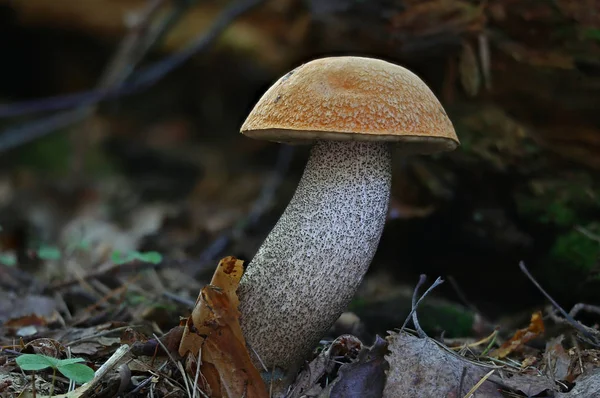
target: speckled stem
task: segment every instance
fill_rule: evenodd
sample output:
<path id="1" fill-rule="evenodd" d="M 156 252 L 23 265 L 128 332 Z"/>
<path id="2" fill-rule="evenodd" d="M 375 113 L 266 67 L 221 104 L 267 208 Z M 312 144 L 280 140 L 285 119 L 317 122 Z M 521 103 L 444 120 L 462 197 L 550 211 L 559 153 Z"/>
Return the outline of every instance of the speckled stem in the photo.
<path id="1" fill-rule="evenodd" d="M 377 248 L 386 218 L 391 182 L 391 158 L 389 144 L 372 142 L 336 141 L 322 141 L 315 144 L 296 192 L 285 211 L 254 257 L 242 279 L 238 292 L 240 299 L 241 325 L 248 343 L 269 369 L 276 367 L 285 373 L 294 372 L 348 305 L 368 268 Z"/>

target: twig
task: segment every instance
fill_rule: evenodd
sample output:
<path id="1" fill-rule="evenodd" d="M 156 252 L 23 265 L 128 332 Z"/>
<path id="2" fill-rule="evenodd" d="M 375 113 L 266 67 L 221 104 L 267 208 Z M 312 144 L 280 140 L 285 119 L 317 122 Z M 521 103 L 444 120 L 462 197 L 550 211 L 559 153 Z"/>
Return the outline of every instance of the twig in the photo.
<path id="1" fill-rule="evenodd" d="M 420 326 L 416 314 L 416 310 L 419 305 L 424 298 L 435 288 L 444 282 L 439 276 L 434 282 L 417 301 L 416 299 L 418 292 L 419 288 L 423 285 L 426 280 L 426 275 L 421 274 L 418 282 L 413 293 L 412 302 L 412 307 L 410 312 L 404 322 L 400 330 L 403 330 L 406 326 L 408 322 L 411 317 L 415 326 L 415 328 L 420 338 L 427 337 L 427 336 Z"/>
<path id="2" fill-rule="evenodd" d="M 536 287 L 551 303 L 568 321 L 571 325 L 581 332 L 583 336 L 587 338 L 589 343 L 596 346 L 600 346 L 600 344 L 594 336 L 588 332 L 584 326 L 577 321 L 560 306 L 541 286 L 534 278 L 526 267 L 523 261 L 518 264 L 521 270 L 530 280 Z"/>
<path id="3" fill-rule="evenodd" d="M 569 313 L 571 316 L 575 317 L 580 311 L 584 311 L 598 315 L 600 315 L 600 306 L 598 306 L 582 303 L 578 303 L 573 306 Z"/>
<path id="4" fill-rule="evenodd" d="M 96 90 L 67 95 L 63 95 L 30 101 L 14 103 L 0 106 L 0 118 L 12 117 L 32 113 L 76 107 L 82 107 L 86 105 L 94 105 L 94 101 L 87 103 L 85 99 L 94 93 L 100 96 L 107 94 L 117 89 L 119 85 L 131 75 L 135 66 L 152 46 L 157 38 L 165 32 L 156 32 L 160 29 L 149 30 L 152 18 L 166 0 L 150 0 L 147 7 L 142 12 L 138 22 L 126 37 L 122 41 L 117 51 L 109 62 L 98 83 Z M 40 126 L 55 123 L 59 121 L 50 122 L 52 117 L 47 118 L 49 123 L 40 123 Z M 77 113 L 70 116 L 74 119 L 85 116 Z M 159 27 L 167 26 L 162 23 Z M 70 112 L 66 113 L 58 115 L 65 115 Z M 59 128 L 64 126 L 56 126 Z"/>
<path id="5" fill-rule="evenodd" d="M 550 319 L 552 319 L 556 324 L 567 325 L 571 325 L 572 327 L 572 323 L 567 319 L 560 317 L 555 308 L 550 304 L 546 309 L 546 310 Z M 591 327 L 584 325 L 580 325 L 584 328 L 591 334 L 595 336 L 594 341 L 600 341 L 600 331 Z M 574 308 L 579 305 L 574 306 L 569 313 L 574 318 L 581 308 Z M 574 309 L 576 311 L 574 314 Z"/>
<path id="6" fill-rule="evenodd" d="M 240 0 L 223 11 L 206 33 L 192 42 L 191 46 L 181 52 L 156 63 L 145 69 L 137 75 L 137 78 L 133 79 L 131 85 L 123 87 L 124 91 L 121 93 L 128 94 L 151 85 L 165 76 L 170 72 L 180 66 L 197 53 L 208 50 L 208 48 L 234 20 L 258 6 L 266 0 Z M 119 91 L 115 94 L 119 95 Z"/>
<path id="7" fill-rule="evenodd" d="M 66 96 L 58 96 L 39 100 L 0 106 L 0 117 L 16 116 L 45 110 L 43 105 L 59 105 L 57 109 L 61 109 L 79 105 L 78 109 L 72 109 L 44 118 L 5 130 L 0 136 L 0 151 L 7 150 L 27 143 L 44 136 L 53 131 L 64 128 L 82 121 L 95 112 L 95 104 L 82 101 L 75 101 L 69 104 L 69 98 L 76 99 L 78 94 Z M 140 21 L 121 43 L 119 47 L 99 81 L 96 91 L 104 93 L 118 88 L 133 71 L 135 66 L 143 57 L 162 33 L 155 29 L 148 35 L 148 29 L 151 19 L 165 0 L 151 0 L 148 5 L 142 12 Z"/>
<path id="8" fill-rule="evenodd" d="M 202 351 L 202 346 L 201 346 L 198 351 L 198 356 L 196 362 L 196 370 L 194 376 L 194 383 L 192 387 L 193 394 L 191 398 L 195 398 L 197 396 L 198 382 L 199 376 L 201 373 L 200 368 L 202 360 L 201 361 Z"/>
<path id="9" fill-rule="evenodd" d="M 185 305 L 186 306 L 192 308 L 195 306 L 195 300 L 187 299 L 177 295 L 168 291 L 166 291 L 162 292 L 163 296 L 179 304 Z"/>
<path id="10" fill-rule="evenodd" d="M 275 165 L 265 182 L 258 197 L 253 204 L 249 213 L 244 221 L 236 226 L 233 235 L 237 238 L 245 230 L 249 227 L 254 227 L 267 210 L 272 206 L 276 193 L 284 178 L 293 157 L 294 147 L 289 145 L 281 144 Z"/>
<path id="11" fill-rule="evenodd" d="M 467 373 L 467 368 L 466 366 L 462 369 L 461 373 L 460 382 L 458 386 L 458 392 L 457 396 L 461 394 L 462 394 L 463 389 L 464 385 L 464 381 L 466 377 Z"/>
<path id="12" fill-rule="evenodd" d="M 70 346 L 84 342 L 94 340 L 101 337 L 119 333 L 124 331 L 130 328 L 135 329 L 140 328 L 142 325 L 130 325 L 126 326 L 122 326 L 111 329 L 106 330 L 90 335 L 73 340 L 68 342 L 68 344 L 63 344 L 66 346 Z"/>
<path id="13" fill-rule="evenodd" d="M 423 294 L 417 301 L 416 299 L 419 286 L 416 287 L 412 300 L 413 312 L 412 319 L 413 317 L 413 323 L 420 337 L 427 337 L 426 333 L 422 329 L 418 321 L 416 310 L 417 307 L 426 296 L 435 288 L 439 285 L 443 283 L 443 281 L 439 276 L 434 282 Z M 425 275 L 421 275 L 423 282 L 424 282 L 426 277 Z"/>
<path id="14" fill-rule="evenodd" d="M 137 396 L 136 394 L 149 384 L 154 380 L 156 376 L 153 373 L 152 375 L 148 377 L 138 384 L 134 389 L 130 391 L 125 395 L 123 396 L 127 397 L 130 397 Z M 156 372 L 162 372 L 162 371 L 166 366 L 169 362 L 165 360 L 156 370 Z"/>
<path id="15" fill-rule="evenodd" d="M 575 230 L 579 232 L 588 238 L 597 242 L 600 243 L 600 235 L 598 235 L 592 232 L 588 229 L 582 226 L 577 225 L 579 226 L 575 226 Z"/>
<path id="16" fill-rule="evenodd" d="M 480 314 L 480 312 L 477 307 L 473 304 L 467 299 L 466 295 L 460 287 L 457 282 L 453 276 L 449 275 L 447 278 L 458 297 L 462 302 L 468 308 L 474 313 L 476 314 Z"/>
<path id="17" fill-rule="evenodd" d="M 416 315 L 416 309 L 418 301 L 417 299 L 418 291 L 423 284 L 425 283 L 426 279 L 426 275 L 421 274 L 418 282 L 413 292 L 411 304 L 412 308 L 411 309 L 412 318 L 415 329 L 420 337 L 422 338 L 426 337 L 426 333 L 422 329 L 418 321 L 418 317 Z"/>
<path id="18" fill-rule="evenodd" d="M 140 13 L 139 20 L 127 36 L 121 42 L 119 47 L 99 81 L 98 88 L 107 88 L 120 85 L 132 74 L 136 64 L 138 64 L 161 36 L 166 25 L 163 23 L 153 28 L 151 22 L 157 12 L 167 0 L 148 0 L 148 6 Z"/>
<path id="19" fill-rule="evenodd" d="M 130 350 L 130 346 L 127 344 L 122 344 L 111 356 L 95 373 L 94 379 L 98 380 L 102 378 L 109 371 L 116 366 L 116 365 Z"/>
<path id="20" fill-rule="evenodd" d="M 472 398 L 477 389 L 483 385 L 483 384 L 496 370 L 497 369 L 492 369 L 477 382 L 469 391 L 464 397 L 465 398 Z"/>
<path id="21" fill-rule="evenodd" d="M 489 39 L 486 33 L 484 31 L 478 35 L 478 42 L 481 68 L 485 87 L 489 92 L 492 88 L 491 73 L 491 60 Z"/>
<path id="22" fill-rule="evenodd" d="M 103 381 L 103 377 L 117 365 L 130 350 L 130 345 L 124 344 L 119 347 L 103 365 L 95 372 L 94 377 L 91 381 L 85 383 L 75 390 L 69 393 L 53 396 L 57 398 L 63 398 L 93 395 L 89 393 L 95 389 Z"/>
<path id="23" fill-rule="evenodd" d="M 176 365 L 181 374 L 183 378 L 188 395 L 189 396 L 195 397 L 195 392 L 193 396 L 190 393 L 190 388 L 191 380 L 188 379 L 188 375 L 183 367 L 182 362 L 174 358 L 171 352 L 165 345 L 161 339 L 155 334 L 152 335 L 157 342 L 167 354 L 172 363 Z M 200 355 L 197 359 L 198 363 L 202 362 Z M 207 396 L 203 391 L 199 390 L 205 398 Z M 196 387 L 195 383 L 192 387 Z"/>
<path id="24" fill-rule="evenodd" d="M 229 25 L 235 19 L 262 3 L 264 0 L 241 0 L 222 12 L 206 33 L 192 43 L 190 47 L 144 69 L 130 82 L 117 87 L 105 88 L 64 96 L 57 96 L 38 100 L 15 103 L 8 105 L 0 106 L 0 118 L 45 111 L 59 110 L 79 106 L 91 106 L 101 101 L 111 99 L 138 92 L 152 85 L 196 54 L 207 50 L 210 46 Z M 5 130 L 0 135 L 0 151 L 4 151 L 21 145 L 43 136 L 51 132 L 82 120 L 87 116 L 87 112 L 83 112 L 79 109 L 64 112 Z"/>
<path id="25" fill-rule="evenodd" d="M 87 116 L 87 112 L 85 112 L 80 109 L 76 109 L 63 112 L 38 120 L 14 127 L 9 128 L 0 133 L 0 151 L 5 151 L 28 143 L 44 136 L 53 131 L 58 130 L 73 124 L 82 120 Z"/>
<path id="26" fill-rule="evenodd" d="M 160 24 L 152 29 L 152 22 L 161 7 L 167 0 L 147 0 L 147 6 L 140 12 L 139 20 L 121 42 L 117 50 L 105 69 L 97 85 L 97 89 L 104 90 L 118 89 L 133 72 L 136 66 L 156 42 L 157 38 L 162 36 L 160 29 L 168 25 Z M 85 160 L 90 134 L 78 134 L 73 131 L 73 149 L 72 170 L 76 173 L 83 168 Z M 91 131 L 95 128 L 89 117 L 97 111 L 97 103 L 79 106 L 82 114 L 78 115 L 79 120 L 87 120 L 87 125 L 83 127 L 82 131 Z M 170 20 L 170 16 L 165 19 Z"/>
<path id="27" fill-rule="evenodd" d="M 448 349 L 452 350 L 460 351 L 466 348 L 472 348 L 480 346 L 480 345 L 488 343 L 489 348 L 489 344 L 493 344 L 499 331 L 495 330 L 491 333 L 491 334 L 481 339 L 474 342 L 469 343 L 465 342 L 465 343 L 458 346 L 450 347 Z M 483 351 L 485 352 L 489 349 L 487 348 Z M 483 352 L 480 356 L 484 356 Z"/>
<path id="28" fill-rule="evenodd" d="M 201 267 L 206 264 L 215 261 L 218 255 L 224 251 L 232 239 L 239 239 L 248 228 L 255 226 L 263 215 L 272 205 L 276 193 L 284 178 L 293 157 L 293 147 L 291 146 L 282 144 L 279 150 L 277 159 L 270 175 L 265 181 L 258 196 L 252 206 L 248 214 L 229 230 L 223 233 L 214 240 L 200 255 L 198 261 Z"/>
<path id="29" fill-rule="evenodd" d="M 75 93 L 76 94 L 54 96 L 42 99 L 21 102 L 0 106 L 0 118 L 11 117 L 27 114 L 46 111 L 52 111 L 84 105 L 91 105 L 106 99 L 112 99 L 124 95 L 132 94 L 154 83 L 185 62 L 195 54 L 206 49 L 228 27 L 231 22 L 265 0 L 241 0 L 222 12 L 214 23 L 205 34 L 194 40 L 188 48 L 180 52 L 155 63 L 143 69 L 131 83 L 112 89 L 103 88 Z"/>
<path id="30" fill-rule="evenodd" d="M 256 357 L 262 368 L 265 372 L 268 372 L 269 370 L 263 361 L 260 356 L 253 347 L 250 346 L 250 348 Z M 273 378 L 270 379 L 273 380 Z"/>
<path id="31" fill-rule="evenodd" d="M 160 34 L 156 28 L 152 29 L 151 21 L 160 8 L 167 0 L 148 0 L 147 7 L 142 11 L 138 22 L 129 33 L 121 42 L 117 51 L 114 55 L 99 81 L 98 86 L 99 89 L 114 87 L 118 87 L 123 82 L 132 74 L 136 64 L 140 62 L 148 51 L 152 48 Z"/>
<path id="32" fill-rule="evenodd" d="M 121 264 L 115 264 L 105 263 L 95 267 L 97 270 L 85 274 L 79 277 L 55 283 L 47 287 L 50 291 L 55 291 L 74 285 L 81 283 L 82 280 L 85 281 L 102 277 L 104 276 L 122 272 L 139 271 L 143 271 L 148 269 L 159 268 L 166 265 L 162 262 L 157 264 L 135 261 L 130 261 L 132 262 Z"/>

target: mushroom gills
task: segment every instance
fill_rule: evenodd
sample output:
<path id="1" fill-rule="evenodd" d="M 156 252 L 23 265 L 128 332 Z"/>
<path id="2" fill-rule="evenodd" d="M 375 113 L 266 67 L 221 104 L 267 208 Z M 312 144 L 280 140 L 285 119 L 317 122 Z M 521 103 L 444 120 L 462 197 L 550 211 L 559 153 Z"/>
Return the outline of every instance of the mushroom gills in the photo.
<path id="1" fill-rule="evenodd" d="M 269 369 L 280 368 L 286 372 L 295 372 L 351 301 L 375 254 L 386 219 L 391 183 L 391 157 L 389 144 L 384 142 L 337 141 L 317 141 L 313 147 L 302 178 L 291 201 L 247 268 L 239 288 L 241 323 L 247 342 Z"/>

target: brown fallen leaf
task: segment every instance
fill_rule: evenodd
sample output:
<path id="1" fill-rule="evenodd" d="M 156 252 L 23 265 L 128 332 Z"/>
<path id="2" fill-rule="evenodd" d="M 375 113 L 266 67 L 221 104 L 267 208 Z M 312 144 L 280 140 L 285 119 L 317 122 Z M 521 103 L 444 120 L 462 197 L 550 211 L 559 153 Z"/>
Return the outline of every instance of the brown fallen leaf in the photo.
<path id="1" fill-rule="evenodd" d="M 235 398 L 239 397 L 256 398 L 268 398 L 267 389 L 258 371 L 254 366 L 247 349 L 242 331 L 238 321 L 240 315 L 238 310 L 239 302 L 236 292 L 243 270 L 243 261 L 230 256 L 221 260 L 214 274 L 210 284 L 201 290 L 192 313 L 185 323 L 183 334 L 179 348 L 179 354 L 183 356 L 187 355 L 186 370 L 192 377 L 196 377 L 197 357 L 200 352 L 201 359 L 200 372 L 198 379 L 199 385 L 212 397 Z"/>
<path id="2" fill-rule="evenodd" d="M 337 378 L 328 386 L 330 398 L 381 398 L 386 380 L 385 372 L 388 370 L 388 365 L 384 357 L 387 352 L 387 342 L 378 335 L 372 347 L 361 350 L 356 361 L 342 365 L 339 370 Z"/>
<path id="3" fill-rule="evenodd" d="M 35 314 L 29 315 L 11 319 L 5 322 L 4 324 L 7 328 L 16 329 L 29 326 L 47 326 L 47 320 Z"/>
<path id="4" fill-rule="evenodd" d="M 131 346 L 131 352 L 135 355 L 151 356 L 151 357 L 169 354 L 179 359 L 179 349 L 184 331 L 184 325 L 178 325 L 170 330 L 159 338 L 160 343 L 155 338 L 149 339 L 140 333 L 138 333 L 130 329 L 126 330 L 121 337 L 121 344 L 127 344 Z"/>
<path id="5" fill-rule="evenodd" d="M 52 297 L 34 294 L 21 297 L 13 293 L 5 292 L 0 289 L 0 322 L 3 322 L 5 327 L 16 329 L 28 326 L 45 326 L 51 324 L 60 320 L 60 316 L 57 310 L 57 305 L 55 301 Z"/>
<path id="6" fill-rule="evenodd" d="M 529 373 L 522 373 L 502 372 L 498 375 L 494 375 L 489 378 L 490 381 L 494 382 L 500 386 L 505 390 L 517 391 L 524 394 L 528 397 L 533 397 L 545 392 L 552 392 L 559 391 L 556 383 L 551 379 L 545 375 L 541 375 L 537 372 Z"/>
<path id="7" fill-rule="evenodd" d="M 57 358 L 66 353 L 66 347 L 62 345 L 59 341 L 53 339 L 47 338 L 40 338 L 31 341 L 24 345 L 23 349 L 20 351 L 23 353 L 39 354 Z"/>
<path id="8" fill-rule="evenodd" d="M 430 338 L 419 338 L 404 332 L 396 333 L 391 331 L 387 338 L 389 354 L 384 357 L 389 362 L 389 370 L 387 374 L 387 381 L 383 393 L 383 398 L 410 397 L 415 398 L 448 397 L 462 398 L 493 368 L 480 366 L 475 363 L 443 349 Z M 498 398 L 503 397 L 495 384 L 488 380 L 483 382 L 471 396 L 471 398 Z"/>
<path id="9" fill-rule="evenodd" d="M 545 373 L 554 380 L 566 380 L 572 382 L 574 377 L 570 376 L 571 361 L 571 357 L 562 344 L 564 337 L 565 336 L 561 335 L 549 340 L 546 344 L 546 348 L 541 362 L 544 367 L 545 365 Z"/>
<path id="10" fill-rule="evenodd" d="M 570 391 L 566 393 L 557 393 L 556 397 L 568 398 L 585 397 L 589 397 L 591 398 L 600 396 L 600 368 L 596 368 L 583 374 L 577 378 L 575 384 L 574 388 Z"/>
<path id="11" fill-rule="evenodd" d="M 504 358 L 514 351 L 519 349 L 528 342 L 544 333 L 544 326 L 542 318 L 542 313 L 539 311 L 532 315 L 530 323 L 527 328 L 517 330 L 513 336 L 502 344 L 499 348 L 492 350 L 489 354 L 490 357 L 500 358 Z"/>
<path id="12" fill-rule="evenodd" d="M 305 398 L 320 397 L 323 392 L 322 379 L 326 378 L 329 380 L 337 365 L 349 361 L 351 363 L 355 361 L 363 348 L 362 342 L 355 336 L 348 334 L 344 334 L 336 338 L 327 349 L 325 349 L 316 357 L 301 371 L 284 398 Z"/>

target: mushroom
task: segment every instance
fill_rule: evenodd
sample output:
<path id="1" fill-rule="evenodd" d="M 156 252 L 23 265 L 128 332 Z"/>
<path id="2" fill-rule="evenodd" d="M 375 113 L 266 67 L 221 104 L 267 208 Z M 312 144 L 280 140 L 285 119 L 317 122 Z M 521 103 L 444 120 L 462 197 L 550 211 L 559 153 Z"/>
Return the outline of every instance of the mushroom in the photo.
<path id="1" fill-rule="evenodd" d="M 424 154 L 454 150 L 459 144 L 451 122 L 437 98 L 422 80 L 407 69 L 382 60 L 362 57 L 342 56 L 317 59 L 298 67 L 279 79 L 258 101 L 241 128 L 242 133 L 251 138 L 296 144 L 313 144 L 304 172 L 293 198 L 247 268 L 239 287 L 241 325 L 249 345 L 269 370 L 277 369 L 289 380 L 351 301 L 375 254 L 386 219 L 391 183 L 391 143 L 396 143 L 402 152 Z"/>

